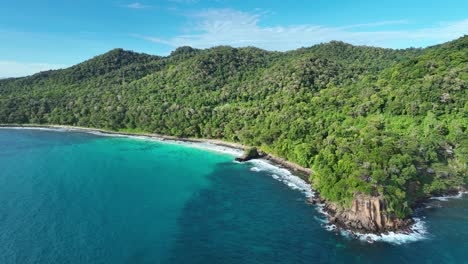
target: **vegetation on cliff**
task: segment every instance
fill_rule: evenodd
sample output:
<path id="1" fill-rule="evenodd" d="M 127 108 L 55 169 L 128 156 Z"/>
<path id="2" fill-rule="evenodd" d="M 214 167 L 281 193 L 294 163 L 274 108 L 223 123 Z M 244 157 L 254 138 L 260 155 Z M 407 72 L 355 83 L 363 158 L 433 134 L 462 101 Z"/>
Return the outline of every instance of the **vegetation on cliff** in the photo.
<path id="1" fill-rule="evenodd" d="M 182 47 L 166 57 L 151 56 L 117 49 L 67 69 L 45 72 L 23 78 L 0 80 L 0 123 L 62 124 L 131 131 L 136 130 L 170 135 L 224 139 L 254 146 L 314 170 L 311 176 L 314 186 L 323 197 L 341 206 L 350 207 L 353 199 L 358 193 L 382 197 L 386 200 L 387 212 L 402 218 L 411 212 L 411 207 L 418 198 L 443 192 L 454 187 L 467 185 L 468 140 L 467 136 L 468 120 L 468 36 L 430 48 L 399 50 L 354 46 L 340 42 L 332 42 L 288 52 L 270 52 L 255 48 L 234 48 L 222 46 L 204 50 Z"/>
<path id="2" fill-rule="evenodd" d="M 242 156 L 235 159 L 237 161 L 243 162 L 246 161 L 253 159 L 255 159 L 261 157 L 261 156 L 258 151 L 256 147 L 250 147 L 246 149 L 245 149 L 243 154 Z"/>

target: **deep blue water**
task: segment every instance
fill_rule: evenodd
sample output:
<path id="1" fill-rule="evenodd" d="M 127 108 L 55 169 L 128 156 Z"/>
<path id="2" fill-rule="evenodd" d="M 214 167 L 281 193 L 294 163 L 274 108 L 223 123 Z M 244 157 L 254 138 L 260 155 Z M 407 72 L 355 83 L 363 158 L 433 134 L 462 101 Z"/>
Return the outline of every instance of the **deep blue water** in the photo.
<path id="1" fill-rule="evenodd" d="M 271 170 L 251 171 L 252 167 L 260 165 L 234 163 L 230 155 L 180 145 L 125 138 L 106 137 L 82 133 L 32 130 L 0 129 L 0 263 L 405 263 L 468 263 L 468 197 L 443 201 L 434 200 L 419 215 L 426 233 L 418 236 L 423 238 L 400 244 L 385 242 L 368 243 L 325 230 L 321 222 L 322 216 L 313 206 L 306 204 L 304 194 L 273 178 Z"/>

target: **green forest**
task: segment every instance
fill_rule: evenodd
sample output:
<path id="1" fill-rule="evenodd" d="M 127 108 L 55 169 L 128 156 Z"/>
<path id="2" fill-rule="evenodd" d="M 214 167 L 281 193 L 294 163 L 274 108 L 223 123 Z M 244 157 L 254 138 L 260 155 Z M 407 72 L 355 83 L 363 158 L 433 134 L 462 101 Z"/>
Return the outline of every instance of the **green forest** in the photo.
<path id="1" fill-rule="evenodd" d="M 409 216 L 417 200 L 468 185 L 468 135 L 468 35 L 453 41 L 423 49 L 415 48 L 397 50 L 352 45 L 336 41 L 286 52 L 272 52 L 253 47 L 237 48 L 222 46 L 202 50 L 189 47 L 179 47 L 168 56 L 155 56 L 116 49 L 66 69 L 43 72 L 27 77 L 0 80 L 0 124 L 58 124 L 100 128 L 118 131 L 148 132 L 183 137 L 211 138 L 246 144 L 312 169 L 311 182 L 321 196 L 342 206 L 349 206 L 356 193 L 384 197 L 389 206 L 388 213 L 401 217 Z"/>

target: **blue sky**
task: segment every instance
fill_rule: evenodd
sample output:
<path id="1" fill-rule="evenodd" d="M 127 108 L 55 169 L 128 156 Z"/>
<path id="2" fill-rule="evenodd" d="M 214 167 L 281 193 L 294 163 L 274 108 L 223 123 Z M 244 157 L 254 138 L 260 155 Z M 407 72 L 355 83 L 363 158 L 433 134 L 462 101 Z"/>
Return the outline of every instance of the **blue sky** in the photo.
<path id="1" fill-rule="evenodd" d="M 117 47 L 152 54 L 167 55 L 178 46 L 187 45 L 199 48 L 205 48 L 218 45 L 245 46 L 255 46 L 270 50 L 288 50 L 332 40 L 340 40 L 354 44 L 395 48 L 422 47 L 441 43 L 468 34 L 468 1 L 460 0 L 431 1 L 405 0 L 382 1 L 374 0 L 353 1 L 349 0 L 305 0 L 299 1 L 272 0 L 268 1 L 252 0 L 128 0 L 0 0 L 0 78 L 5 77 L 23 76 L 44 70 L 67 67 Z"/>

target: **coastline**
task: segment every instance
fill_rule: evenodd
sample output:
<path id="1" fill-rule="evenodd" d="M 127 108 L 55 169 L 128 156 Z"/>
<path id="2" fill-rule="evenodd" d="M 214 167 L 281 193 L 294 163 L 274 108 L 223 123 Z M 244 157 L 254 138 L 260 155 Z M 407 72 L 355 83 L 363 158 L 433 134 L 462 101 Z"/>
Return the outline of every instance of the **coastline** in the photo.
<path id="1" fill-rule="evenodd" d="M 206 143 L 221 147 L 225 147 L 241 151 L 247 150 L 250 146 L 238 143 L 229 142 L 217 139 L 195 138 L 189 138 L 171 136 L 153 133 L 136 133 L 115 131 L 97 128 L 92 128 L 75 126 L 63 125 L 30 124 L 0 124 L 0 127 L 11 128 L 23 128 L 64 129 L 72 131 L 94 133 L 99 133 L 107 135 L 138 137 L 148 137 L 149 139 L 153 139 L 163 141 L 183 142 L 190 143 Z M 310 184 L 309 180 L 309 176 L 312 172 L 312 170 L 301 166 L 297 164 L 275 156 L 267 152 L 266 155 L 260 159 L 267 160 L 280 167 L 289 170 L 305 181 Z"/>
<path id="2" fill-rule="evenodd" d="M 273 172 L 273 179 L 284 182 L 292 188 L 301 190 L 306 195 L 307 201 L 314 205 L 318 211 L 327 218 L 326 222 L 323 226 L 329 231 L 339 231 L 341 235 L 353 237 L 371 243 L 375 241 L 384 241 L 393 243 L 395 239 L 400 242 L 404 241 L 409 242 L 423 239 L 426 232 L 423 221 L 419 219 L 415 214 L 409 218 L 416 220 L 416 221 L 399 230 L 389 230 L 382 232 L 373 232 L 369 230 L 365 232 L 360 232 L 348 226 L 344 226 L 332 221 L 336 217 L 327 210 L 327 201 L 319 196 L 320 194 L 312 190 L 310 186 L 309 177 L 311 170 L 270 154 L 266 153 L 263 157 L 246 162 L 251 163 L 255 166 L 251 170 L 255 171 L 262 166 L 272 166 L 268 169 L 271 173 L 271 167 L 276 167 L 277 173 Z M 89 133 L 94 133 L 99 135 L 148 138 L 146 139 L 172 143 L 191 143 L 208 144 L 219 147 L 223 147 L 237 151 L 239 152 L 216 150 L 213 148 L 205 148 L 221 152 L 227 152 L 234 155 L 240 155 L 241 152 L 249 148 L 249 146 L 215 139 L 191 138 L 183 138 L 152 133 L 142 133 L 122 132 L 95 128 L 61 125 L 12 124 L 0 124 L 0 128 L 38 129 L 62 130 Z M 294 178 L 303 180 L 309 187 L 307 191 L 299 185 L 293 186 L 289 185 L 290 176 L 297 176 Z M 290 175 L 284 176 L 285 173 Z M 433 199 L 429 197 L 427 200 Z"/>

